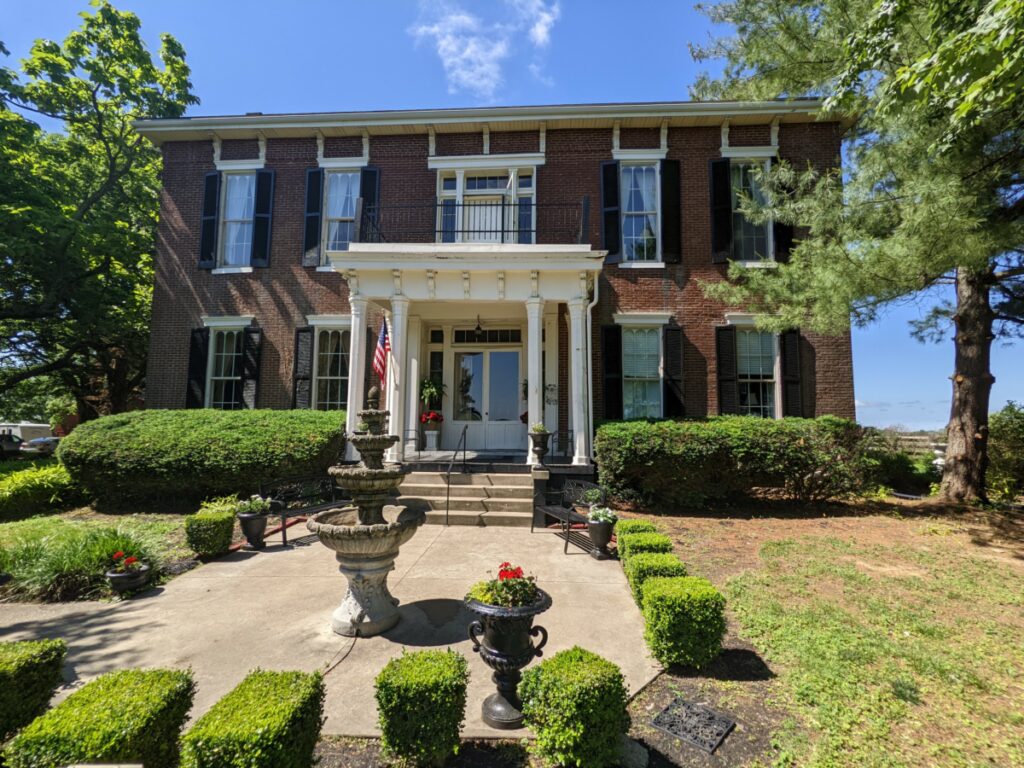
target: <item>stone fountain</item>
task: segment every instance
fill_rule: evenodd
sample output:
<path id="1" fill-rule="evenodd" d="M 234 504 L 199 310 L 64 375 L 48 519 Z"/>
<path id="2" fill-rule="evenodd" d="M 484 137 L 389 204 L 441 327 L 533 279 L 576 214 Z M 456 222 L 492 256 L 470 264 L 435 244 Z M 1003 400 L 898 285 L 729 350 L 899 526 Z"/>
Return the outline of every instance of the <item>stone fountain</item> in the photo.
<path id="1" fill-rule="evenodd" d="M 328 471 L 340 486 L 350 492 L 354 502 L 352 506 L 327 510 L 314 515 L 306 524 L 325 546 L 334 551 L 341 572 L 348 580 L 348 590 L 342 602 L 332 615 L 331 627 L 340 635 L 366 637 L 379 634 L 393 627 L 400 619 L 396 600 L 388 589 L 387 578 L 402 545 L 408 541 L 425 521 L 425 513 L 386 503 L 391 494 L 399 487 L 407 471 L 402 465 L 383 461 L 384 452 L 399 440 L 398 436 L 384 434 L 384 424 L 390 412 L 378 410 L 379 394 L 375 386 L 367 396 L 367 409 L 358 412 L 362 429 L 345 437 L 361 456 L 360 464 L 353 466 L 333 466 Z"/>

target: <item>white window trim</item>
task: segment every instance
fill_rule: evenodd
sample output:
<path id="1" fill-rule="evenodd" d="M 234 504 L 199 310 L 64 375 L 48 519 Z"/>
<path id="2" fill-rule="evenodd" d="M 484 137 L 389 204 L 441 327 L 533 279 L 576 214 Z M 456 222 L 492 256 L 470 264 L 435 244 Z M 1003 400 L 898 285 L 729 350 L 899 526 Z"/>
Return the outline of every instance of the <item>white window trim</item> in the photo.
<path id="1" fill-rule="evenodd" d="M 774 391 L 774 419 L 783 419 L 782 384 L 781 355 L 780 338 L 779 334 L 773 334 L 774 360 L 773 375 L 775 384 Z M 749 313 L 726 313 L 725 317 L 728 325 L 735 326 L 739 330 L 756 330 L 756 316 Z M 737 370 L 737 381 L 740 374 Z M 738 369 L 738 351 L 737 353 L 737 367 Z"/>
<path id="2" fill-rule="evenodd" d="M 663 211 L 661 195 L 661 166 L 660 162 L 649 156 L 635 158 L 626 162 L 620 162 L 619 173 L 620 198 L 619 202 L 620 208 L 619 214 L 620 220 L 620 241 L 619 245 L 622 258 L 617 266 L 631 268 L 656 268 L 663 267 L 662 219 Z M 655 187 L 657 214 L 656 233 L 656 259 L 652 261 L 639 261 L 626 259 L 625 248 L 625 229 L 623 225 L 626 214 L 621 198 L 622 166 L 643 166 L 645 165 L 653 165 L 655 172 Z M 653 150 L 638 150 L 649 155 Z"/>
<path id="3" fill-rule="evenodd" d="M 659 351 L 658 374 L 658 380 L 661 385 L 659 393 L 659 416 L 645 418 L 664 418 L 665 407 L 664 384 L 664 342 L 663 323 L 654 322 L 654 318 L 671 317 L 667 314 L 645 313 L 646 322 L 629 322 L 628 317 L 640 317 L 640 312 L 633 315 L 615 315 L 615 322 L 629 330 L 656 330 L 658 337 Z M 623 385 L 627 379 L 623 366 L 622 381 Z M 618 317 L 626 318 L 627 322 L 619 322 Z"/>
<path id="4" fill-rule="evenodd" d="M 636 327 L 649 327 L 653 328 L 665 326 L 671 321 L 673 315 L 667 312 L 663 313 L 644 312 L 642 313 L 617 313 L 613 314 L 613 320 L 615 324 L 623 326 Z"/>
<path id="5" fill-rule="evenodd" d="M 777 148 L 773 147 L 764 148 L 740 147 L 732 150 L 722 149 L 723 155 L 731 160 L 730 165 L 755 165 L 760 161 L 763 165 L 763 169 L 767 172 L 770 168 L 771 159 L 777 155 Z M 766 245 L 770 258 L 758 260 L 732 260 L 731 262 L 747 268 L 774 268 L 778 266 L 775 256 L 775 249 L 773 220 L 769 220 L 766 224 Z M 771 150 L 771 154 L 752 154 L 750 150 Z"/>
<path id="6" fill-rule="evenodd" d="M 322 166 L 325 170 L 322 181 L 321 200 L 322 204 L 320 241 L 321 245 L 321 259 L 322 263 L 317 266 L 317 271 L 335 271 L 330 265 L 328 253 L 343 253 L 346 251 L 328 249 L 328 236 L 331 219 L 328 212 L 330 203 L 328 198 L 329 182 L 328 175 L 333 172 L 360 173 L 358 168 L 348 166 L 342 167 L 326 167 Z M 362 194 L 361 183 L 362 179 L 360 175 L 359 180 L 359 193 L 357 200 Z M 353 234 L 355 231 L 355 220 L 353 216 Z M 345 219 L 334 219 L 340 221 Z"/>
<path id="7" fill-rule="evenodd" d="M 306 320 L 307 324 L 318 329 L 347 329 L 351 327 L 351 315 L 336 315 L 328 314 L 326 315 L 307 315 Z"/>
<path id="8" fill-rule="evenodd" d="M 350 331 L 349 363 L 351 363 L 351 346 L 353 342 L 351 335 L 351 315 L 312 315 L 307 317 L 307 323 L 313 327 L 313 334 L 312 367 L 310 379 L 311 385 L 310 390 L 310 406 L 311 410 L 317 410 L 317 403 L 319 356 L 319 337 L 321 331 Z M 349 374 L 346 378 L 346 388 L 351 375 L 351 368 L 349 368 Z M 346 411 L 349 406 L 346 401 Z"/>
<path id="9" fill-rule="evenodd" d="M 768 159 L 777 158 L 778 154 L 778 147 L 774 146 L 740 146 L 736 147 L 724 146 L 721 149 L 721 156 L 725 158 L 755 161 L 757 159 Z"/>
<path id="10" fill-rule="evenodd" d="M 220 186 L 217 224 L 216 261 L 218 265 L 212 270 L 212 274 L 240 274 L 252 272 L 253 268 L 251 264 L 238 266 L 232 265 L 226 266 L 222 264 L 224 249 L 226 244 L 224 235 L 225 231 L 223 226 L 226 221 L 227 183 L 227 177 L 231 175 L 254 175 L 254 169 L 244 169 L 240 167 L 234 167 L 229 171 L 223 171 Z M 253 209 L 255 212 L 256 196 L 256 181 L 254 177 L 253 188 Z M 255 224 L 254 219 L 250 222 L 253 227 L 253 237 L 255 237 Z M 250 263 L 252 256 L 252 243 L 250 243 Z"/>
<path id="11" fill-rule="evenodd" d="M 653 162 L 666 159 L 668 150 L 666 149 L 654 149 L 644 148 L 642 149 L 613 149 L 612 155 L 615 160 L 632 163 L 649 162 Z"/>
<path id="12" fill-rule="evenodd" d="M 352 157 L 322 157 L 318 159 L 318 167 L 324 170 L 339 171 L 358 171 L 368 166 L 369 162 L 369 157 Z"/>
<path id="13" fill-rule="evenodd" d="M 518 201 L 521 197 L 533 200 L 534 204 L 533 213 L 536 218 L 537 184 L 536 167 L 516 164 L 508 167 L 493 166 L 479 167 L 460 167 L 445 169 L 447 173 L 436 173 L 436 196 L 439 201 L 454 200 L 461 215 L 465 215 L 464 201 L 468 197 L 491 197 L 504 198 L 505 192 L 501 190 L 467 190 L 465 182 L 467 171 L 471 171 L 470 175 L 507 174 L 510 180 L 511 189 L 510 204 L 515 207 L 515 215 L 518 216 Z M 532 180 L 531 188 L 520 195 L 519 187 L 519 175 L 529 175 Z M 443 181 L 454 170 L 456 185 L 455 190 L 444 190 Z M 443 205 L 438 205 L 436 228 L 439 237 L 441 231 L 443 212 Z M 457 228 L 455 243 L 472 242 L 462 240 L 465 228 L 464 225 Z M 531 244 L 536 244 L 536 221 L 534 221 L 531 236 Z M 510 156 L 496 155 L 488 155 L 489 158 L 501 158 Z M 501 245 L 510 245 L 510 243 L 501 243 Z M 495 243 L 485 243 L 491 245 Z"/>
<path id="14" fill-rule="evenodd" d="M 218 267 L 211 270 L 211 274 L 215 275 L 232 274 L 246 274 L 254 272 L 254 268 L 251 266 L 234 266 L 230 267 Z"/>
<path id="15" fill-rule="evenodd" d="M 516 153 L 509 154 L 464 155 L 454 156 L 436 156 L 428 157 L 428 170 L 485 170 L 517 168 L 543 166 L 545 162 L 545 153 Z"/>
<path id="16" fill-rule="evenodd" d="M 211 329 L 204 386 L 204 408 L 211 408 L 213 374 L 213 365 L 216 347 L 214 334 L 228 332 L 236 332 L 241 333 L 251 324 L 252 316 L 237 316 L 233 317 L 203 317 L 204 326 Z M 243 336 L 241 357 L 244 364 L 245 348 L 245 341 Z M 237 379 L 241 381 L 243 377 L 241 371 Z M 244 322 L 247 318 L 249 322 Z"/>
<path id="17" fill-rule="evenodd" d="M 244 315 L 242 316 L 203 316 L 201 319 L 204 327 L 213 329 L 224 330 L 230 330 L 243 329 L 250 326 L 255 319 L 253 315 Z"/>
<path id="18" fill-rule="evenodd" d="M 260 170 L 265 167 L 266 155 L 266 139 L 262 135 L 257 137 L 259 152 L 258 159 L 221 160 L 222 140 L 216 135 L 213 140 L 214 156 L 214 163 L 217 171 L 245 171 Z"/>

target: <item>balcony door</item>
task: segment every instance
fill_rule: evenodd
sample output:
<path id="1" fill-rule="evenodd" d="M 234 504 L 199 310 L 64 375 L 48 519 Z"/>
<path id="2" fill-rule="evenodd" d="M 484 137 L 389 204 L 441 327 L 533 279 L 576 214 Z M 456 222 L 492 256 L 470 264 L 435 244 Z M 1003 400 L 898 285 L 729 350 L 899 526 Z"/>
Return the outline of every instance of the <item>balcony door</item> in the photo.
<path id="1" fill-rule="evenodd" d="M 497 349 L 459 350 L 455 355 L 455 389 L 453 421 L 460 433 L 463 425 L 467 426 L 467 447 L 471 450 L 506 451 L 520 451 L 525 449 L 526 428 L 520 420 L 522 403 L 521 399 L 522 361 L 521 349 L 501 348 Z"/>
<path id="2" fill-rule="evenodd" d="M 471 198 L 467 197 L 463 205 L 464 209 L 464 216 L 465 240 L 469 242 L 490 243 L 500 243 L 504 241 L 503 234 L 512 222 L 503 222 L 503 212 L 507 213 L 504 197 L 486 197 L 474 196 Z"/>

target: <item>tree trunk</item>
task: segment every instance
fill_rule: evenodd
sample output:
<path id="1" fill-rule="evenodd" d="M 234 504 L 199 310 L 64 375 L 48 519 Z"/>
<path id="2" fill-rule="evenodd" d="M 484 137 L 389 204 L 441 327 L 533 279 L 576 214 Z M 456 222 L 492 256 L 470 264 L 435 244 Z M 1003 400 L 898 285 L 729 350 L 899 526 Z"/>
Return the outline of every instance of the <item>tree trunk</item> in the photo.
<path id="1" fill-rule="evenodd" d="M 994 380 L 990 370 L 990 356 L 994 316 L 989 297 L 990 273 L 958 268 L 956 282 L 957 304 L 955 316 L 955 360 L 951 414 L 948 426 L 946 459 L 940 495 L 943 500 L 954 502 L 986 501 L 985 477 L 987 468 L 988 413 L 991 388 Z"/>

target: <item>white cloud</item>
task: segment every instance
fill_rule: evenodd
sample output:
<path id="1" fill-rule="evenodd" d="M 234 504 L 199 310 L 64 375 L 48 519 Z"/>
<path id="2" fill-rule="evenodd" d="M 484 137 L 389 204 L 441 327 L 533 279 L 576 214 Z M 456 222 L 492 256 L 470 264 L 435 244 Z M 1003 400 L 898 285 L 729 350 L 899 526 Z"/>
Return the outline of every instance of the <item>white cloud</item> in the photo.
<path id="1" fill-rule="evenodd" d="M 558 1 L 549 4 L 541 0 L 505 0 L 505 9 L 512 14 L 490 22 L 456 5 L 432 3 L 421 4 L 421 13 L 432 17 L 429 21 L 415 25 L 408 31 L 418 41 L 427 39 L 432 41 L 443 67 L 450 93 L 469 92 L 486 101 L 492 101 L 504 80 L 503 64 L 512 54 L 519 38 L 525 34 L 536 52 L 549 46 L 551 41 L 551 30 L 560 17 L 561 11 Z M 553 85 L 553 79 L 545 73 L 538 54 L 528 63 L 528 71 L 544 85 Z"/>

